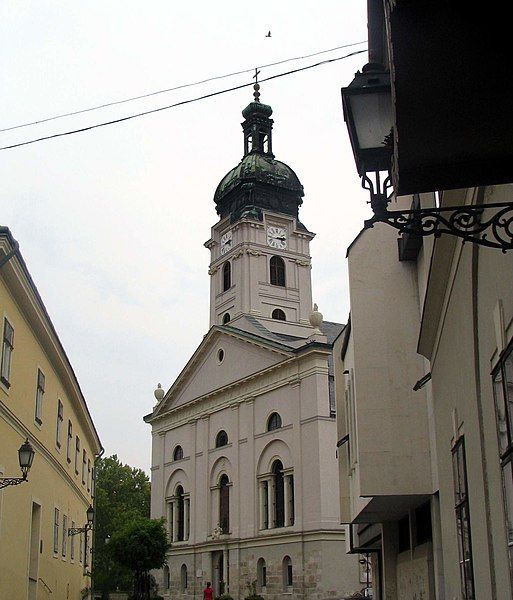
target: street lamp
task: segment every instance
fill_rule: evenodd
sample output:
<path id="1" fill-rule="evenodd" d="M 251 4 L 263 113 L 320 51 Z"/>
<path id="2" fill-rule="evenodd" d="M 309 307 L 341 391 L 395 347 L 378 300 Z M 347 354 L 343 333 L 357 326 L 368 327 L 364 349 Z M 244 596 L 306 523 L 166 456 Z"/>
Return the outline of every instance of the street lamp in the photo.
<path id="1" fill-rule="evenodd" d="M 390 74 L 382 64 L 368 63 L 357 73 L 348 87 L 341 88 L 343 111 L 358 173 L 362 181 L 362 187 L 369 191 L 373 217 L 364 223 L 364 228 L 371 228 L 376 222 L 383 222 L 397 229 L 399 233 L 420 236 L 449 234 L 477 244 L 500 249 L 504 252 L 513 248 L 513 202 L 457 206 L 442 208 L 420 208 L 409 210 L 388 210 L 388 205 L 393 194 L 390 172 L 394 147 L 394 125 L 395 119 L 391 93 Z"/>
<path id="2" fill-rule="evenodd" d="M 35 453 L 27 438 L 25 442 L 21 446 L 18 451 L 19 463 L 22 474 L 22 477 L 14 478 L 0 478 L 0 489 L 8 486 L 17 485 L 25 481 L 27 481 L 28 473 L 32 465 Z"/>
<path id="3" fill-rule="evenodd" d="M 91 504 L 86 512 L 87 518 L 87 523 L 83 527 L 75 528 L 68 528 L 68 536 L 72 536 L 78 534 L 86 532 L 92 529 L 94 520 L 94 509 Z"/>

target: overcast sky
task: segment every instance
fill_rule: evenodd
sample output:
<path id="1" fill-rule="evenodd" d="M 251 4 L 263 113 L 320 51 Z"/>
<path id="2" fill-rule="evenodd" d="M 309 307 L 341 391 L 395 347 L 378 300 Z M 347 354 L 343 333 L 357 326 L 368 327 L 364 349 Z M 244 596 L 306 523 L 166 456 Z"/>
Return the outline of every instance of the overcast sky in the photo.
<path id="1" fill-rule="evenodd" d="M 0 152 L 0 225 L 8 226 L 16 239 L 76 372 L 107 454 L 117 453 L 122 461 L 149 471 L 151 446 L 150 428 L 141 419 L 152 409 L 157 381 L 167 390 L 208 330 L 209 252 L 203 247 L 217 218 L 212 197 L 219 181 L 243 157 L 242 110 L 253 98 L 250 87 L 99 129 Z M 241 2 L 111 1 L 72 2 L 3 0 L 0 6 L 0 86 L 2 93 L 0 129 L 291 58 L 367 40 L 365 0 Z M 368 215 L 367 194 L 360 188 L 342 115 L 340 87 L 348 84 L 367 59 L 360 55 L 261 84 L 261 100 L 273 106 L 275 156 L 295 169 L 306 191 L 300 219 L 317 236 L 312 244 L 314 298 L 326 320 L 345 322 L 349 311 L 345 251 Z M 0 134 L 0 146 L 70 130 L 164 106 L 251 81 L 251 73 L 245 74 Z M 307 59 L 261 69 L 260 79 L 367 47 L 362 44 Z"/>

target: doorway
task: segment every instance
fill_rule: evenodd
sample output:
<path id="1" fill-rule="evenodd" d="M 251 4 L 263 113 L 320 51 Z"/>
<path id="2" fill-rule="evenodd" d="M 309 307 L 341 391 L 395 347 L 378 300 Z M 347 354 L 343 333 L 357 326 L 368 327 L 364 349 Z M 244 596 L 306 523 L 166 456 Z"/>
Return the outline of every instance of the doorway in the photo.
<path id="1" fill-rule="evenodd" d="M 37 600 L 38 574 L 40 550 L 40 535 L 41 513 L 41 506 L 34 502 L 32 503 L 30 536 L 28 566 L 28 600 Z"/>

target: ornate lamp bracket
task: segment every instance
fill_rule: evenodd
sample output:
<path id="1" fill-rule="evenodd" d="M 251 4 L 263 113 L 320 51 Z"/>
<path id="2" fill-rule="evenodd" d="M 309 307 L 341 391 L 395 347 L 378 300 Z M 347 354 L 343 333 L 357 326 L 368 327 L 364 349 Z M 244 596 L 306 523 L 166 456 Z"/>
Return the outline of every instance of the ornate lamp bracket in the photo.
<path id="1" fill-rule="evenodd" d="M 16 478 L 0 478 L 0 489 L 10 486 L 18 485 L 28 480 L 27 479 L 26 477 L 18 477 Z"/>
<path id="2" fill-rule="evenodd" d="M 83 527 L 77 528 L 68 528 L 68 536 L 71 536 L 86 532 L 92 529 L 92 525 L 87 524 Z"/>
<path id="3" fill-rule="evenodd" d="M 362 177 L 362 187 L 370 192 L 371 199 L 370 203 L 374 213 L 372 218 L 364 222 L 364 229 L 372 228 L 374 224 L 380 222 L 388 224 L 396 229 L 402 234 L 408 234 L 422 237 L 432 235 L 439 237 L 443 234 L 460 237 L 463 241 L 498 249 L 504 252 L 513 249 L 513 202 L 497 203 L 482 205 L 469 205 L 440 208 L 428 208 L 405 210 L 388 210 L 388 204 L 392 195 L 392 186 L 389 176 L 381 181 L 379 173 L 373 173 L 375 181 L 371 180 L 366 173 Z"/>

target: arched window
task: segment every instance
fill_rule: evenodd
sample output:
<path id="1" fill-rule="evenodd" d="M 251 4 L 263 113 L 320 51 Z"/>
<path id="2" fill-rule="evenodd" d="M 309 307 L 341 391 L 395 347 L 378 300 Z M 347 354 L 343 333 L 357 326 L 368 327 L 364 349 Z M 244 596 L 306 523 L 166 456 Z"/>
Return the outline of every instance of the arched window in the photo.
<path id="1" fill-rule="evenodd" d="M 223 272 L 223 291 L 224 291 L 228 290 L 231 286 L 231 265 L 229 261 L 228 261 L 224 263 L 222 274 Z"/>
<path id="2" fill-rule="evenodd" d="M 185 514 L 184 507 L 184 491 L 182 486 L 178 486 L 176 492 L 176 496 L 177 504 L 176 508 L 177 512 L 177 541 L 183 541 L 185 532 L 184 521 Z"/>
<path id="3" fill-rule="evenodd" d="M 216 437 L 215 443 L 215 447 L 217 448 L 228 445 L 228 438 L 227 434 L 224 430 L 220 430 L 222 431 L 219 431 Z"/>
<path id="4" fill-rule="evenodd" d="M 276 309 L 274 309 L 272 313 L 272 318 L 278 320 L 286 321 L 286 316 L 284 311 L 278 308 Z"/>
<path id="5" fill-rule="evenodd" d="M 289 556 L 285 556 L 282 563 L 282 567 L 283 587 L 284 591 L 288 591 L 286 589 L 292 587 L 293 583 L 293 579 L 292 566 L 291 558 Z"/>
<path id="6" fill-rule="evenodd" d="M 231 317 L 229 313 L 225 313 L 223 316 L 222 323 L 225 324 L 229 323 L 231 319 Z"/>
<path id="7" fill-rule="evenodd" d="M 272 471 L 274 482 L 275 507 L 274 524 L 275 527 L 285 527 L 285 497 L 284 486 L 283 465 L 280 460 L 276 460 L 273 464 Z"/>
<path id="8" fill-rule="evenodd" d="M 229 520 L 229 480 L 227 475 L 223 474 L 220 479 L 220 490 L 219 513 L 219 521 L 221 530 L 223 534 L 228 534 L 230 529 Z"/>
<path id="9" fill-rule="evenodd" d="M 266 564 L 264 558 L 259 558 L 257 562 L 257 585 L 259 591 L 266 587 L 267 582 L 266 573 Z"/>
<path id="10" fill-rule="evenodd" d="M 274 412 L 269 416 L 267 424 L 267 431 L 271 431 L 282 427 L 282 422 L 281 418 L 279 414 L 275 412 Z"/>
<path id="11" fill-rule="evenodd" d="M 273 285 L 285 287 L 285 264 L 282 258 L 278 256 L 273 256 L 270 260 L 270 283 Z"/>
<path id="12" fill-rule="evenodd" d="M 165 565 L 163 571 L 163 580 L 165 590 L 170 588 L 170 571 L 168 565 Z"/>
<path id="13" fill-rule="evenodd" d="M 177 445 L 174 450 L 173 455 L 173 460 L 175 460 L 175 461 L 183 459 L 184 456 L 182 447 L 179 445 Z"/>
<path id="14" fill-rule="evenodd" d="M 187 566 L 184 564 L 182 564 L 180 572 L 180 582 L 181 590 L 182 592 L 186 590 L 188 586 L 187 570 Z"/>

